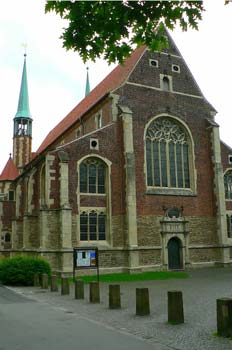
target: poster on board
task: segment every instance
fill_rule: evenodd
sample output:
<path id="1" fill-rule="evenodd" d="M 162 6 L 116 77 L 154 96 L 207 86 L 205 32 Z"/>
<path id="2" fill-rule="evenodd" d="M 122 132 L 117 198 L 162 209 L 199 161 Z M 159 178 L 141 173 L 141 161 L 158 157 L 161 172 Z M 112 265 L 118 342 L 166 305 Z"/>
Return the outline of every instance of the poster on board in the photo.
<path id="1" fill-rule="evenodd" d="M 82 250 L 77 250 L 76 253 L 76 267 L 82 268 L 87 267 L 85 268 L 92 267 L 97 267 L 96 249 L 91 250 L 89 249 L 84 249 Z"/>

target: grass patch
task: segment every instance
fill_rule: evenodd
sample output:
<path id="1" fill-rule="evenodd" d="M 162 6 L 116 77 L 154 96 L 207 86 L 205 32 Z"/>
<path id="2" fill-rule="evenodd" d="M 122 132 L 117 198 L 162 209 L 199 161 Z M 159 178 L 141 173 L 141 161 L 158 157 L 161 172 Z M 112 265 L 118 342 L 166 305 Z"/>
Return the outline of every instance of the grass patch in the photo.
<path id="1" fill-rule="evenodd" d="M 163 272 L 147 272 L 135 274 L 120 273 L 110 274 L 104 274 L 100 275 L 100 279 L 99 277 L 100 282 L 105 282 L 109 283 L 116 282 L 131 282 L 135 281 L 154 280 L 159 280 L 175 278 L 180 278 L 184 279 L 189 277 L 188 273 L 182 272 L 165 272 L 161 271 Z M 82 280 L 86 283 L 88 283 L 92 281 L 97 281 L 97 276 L 95 275 L 93 276 L 78 276 L 77 278 Z"/>
<path id="2" fill-rule="evenodd" d="M 230 337 L 227 337 L 220 335 L 216 332 L 214 332 L 213 335 L 214 336 L 216 337 L 228 339 L 232 341 L 232 337 L 228 336 Z"/>
<path id="3" fill-rule="evenodd" d="M 183 322 L 169 321 L 168 320 L 167 324 L 172 325 L 179 325 L 185 323 Z"/>

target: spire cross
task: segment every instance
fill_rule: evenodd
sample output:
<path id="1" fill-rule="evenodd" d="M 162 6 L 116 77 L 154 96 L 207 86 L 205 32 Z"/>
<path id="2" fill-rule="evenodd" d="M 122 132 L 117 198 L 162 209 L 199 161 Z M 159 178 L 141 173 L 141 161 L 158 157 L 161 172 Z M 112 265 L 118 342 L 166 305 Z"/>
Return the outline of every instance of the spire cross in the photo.
<path id="1" fill-rule="evenodd" d="M 26 57 L 27 56 L 26 51 L 27 47 L 27 43 L 22 43 L 22 47 L 24 48 L 24 57 Z"/>

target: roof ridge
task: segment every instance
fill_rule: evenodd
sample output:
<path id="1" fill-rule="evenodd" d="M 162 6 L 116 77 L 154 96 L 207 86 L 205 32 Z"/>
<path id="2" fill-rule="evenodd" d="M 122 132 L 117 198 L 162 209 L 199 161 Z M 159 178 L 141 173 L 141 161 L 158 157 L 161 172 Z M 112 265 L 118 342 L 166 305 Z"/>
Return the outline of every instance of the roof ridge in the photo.
<path id="1" fill-rule="evenodd" d="M 115 89 L 120 86 L 123 82 L 127 80 L 129 75 L 133 68 L 144 52 L 146 48 L 144 45 L 133 51 L 132 55 L 125 60 L 124 64 L 120 64 L 115 67 L 96 87 L 69 112 L 67 116 L 62 119 L 48 134 L 36 152 L 39 153 L 43 152 L 48 147 L 59 137 L 66 131 L 87 112 L 91 108 L 102 98 Z"/>

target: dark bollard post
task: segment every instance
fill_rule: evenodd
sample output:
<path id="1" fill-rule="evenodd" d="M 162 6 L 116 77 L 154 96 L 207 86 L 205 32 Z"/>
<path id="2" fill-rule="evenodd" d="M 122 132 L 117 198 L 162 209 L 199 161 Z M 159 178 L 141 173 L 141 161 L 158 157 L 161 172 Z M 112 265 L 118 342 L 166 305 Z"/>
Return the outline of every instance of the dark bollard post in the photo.
<path id="1" fill-rule="evenodd" d="M 232 298 L 219 298 L 221 299 L 217 299 L 217 331 L 219 336 L 228 337 L 232 337 Z"/>
<path id="2" fill-rule="evenodd" d="M 89 291 L 90 293 L 89 292 L 90 303 L 98 303 L 100 302 L 100 298 L 99 283 L 95 281 L 91 281 L 93 282 L 90 282 L 89 287 Z"/>
<path id="3" fill-rule="evenodd" d="M 80 280 L 76 280 L 75 283 L 75 299 L 84 299 L 84 281 Z"/>
<path id="4" fill-rule="evenodd" d="M 109 285 L 109 308 L 112 309 L 117 309 L 121 308 L 120 288 L 120 285 Z"/>
<path id="5" fill-rule="evenodd" d="M 61 280 L 61 295 L 68 295 L 70 293 L 69 286 L 69 279 L 66 277 L 62 277 Z"/>
<path id="6" fill-rule="evenodd" d="M 52 275 L 51 278 L 51 292 L 57 292 L 58 290 L 57 277 L 56 275 Z"/>
<path id="7" fill-rule="evenodd" d="M 145 316 L 150 314 L 149 294 L 149 292 L 148 288 L 136 288 L 136 315 L 141 316 Z"/>
<path id="8" fill-rule="evenodd" d="M 168 291 L 168 322 L 172 324 L 179 324 L 184 323 L 184 316 L 183 301 L 182 292 L 180 291 Z"/>
<path id="9" fill-rule="evenodd" d="M 40 282 L 39 275 L 37 272 L 35 275 L 34 273 L 34 285 L 35 287 L 40 286 Z"/>
<path id="10" fill-rule="evenodd" d="M 44 273 L 43 275 L 42 273 L 41 288 L 44 289 L 48 289 L 48 274 Z"/>

